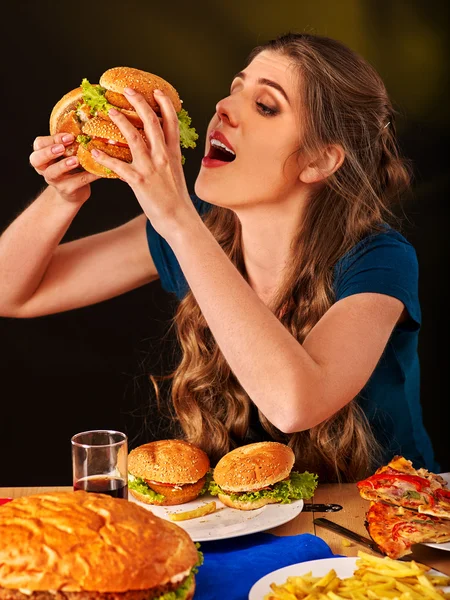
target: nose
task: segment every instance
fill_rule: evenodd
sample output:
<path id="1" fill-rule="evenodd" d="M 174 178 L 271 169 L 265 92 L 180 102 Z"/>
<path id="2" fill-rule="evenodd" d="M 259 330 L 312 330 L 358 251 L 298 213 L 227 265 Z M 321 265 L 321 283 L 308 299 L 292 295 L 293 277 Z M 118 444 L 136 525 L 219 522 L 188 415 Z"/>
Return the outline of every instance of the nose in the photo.
<path id="1" fill-rule="evenodd" d="M 230 96 L 229 96 L 219 101 L 216 105 L 216 113 L 220 120 L 225 122 L 233 126 L 237 126 L 237 118 L 236 107 L 232 104 L 232 100 Z"/>

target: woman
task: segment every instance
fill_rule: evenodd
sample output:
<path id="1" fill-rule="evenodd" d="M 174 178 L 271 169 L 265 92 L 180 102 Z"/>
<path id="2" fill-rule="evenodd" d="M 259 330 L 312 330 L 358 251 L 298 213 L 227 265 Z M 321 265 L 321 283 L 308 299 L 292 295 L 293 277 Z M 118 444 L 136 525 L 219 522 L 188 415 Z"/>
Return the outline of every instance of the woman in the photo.
<path id="1" fill-rule="evenodd" d="M 70 309 L 105 300 L 161 277 L 162 284 L 181 298 L 175 321 L 183 355 L 172 381 L 172 399 L 176 422 L 183 436 L 205 449 L 215 461 L 233 446 L 263 439 L 283 440 L 295 450 L 298 468 L 318 472 L 322 480 L 356 481 L 399 452 L 417 466 L 438 470 L 421 417 L 417 342 L 421 314 L 417 294 L 417 257 L 408 241 L 387 224 L 392 215 L 390 206 L 410 184 L 407 163 L 400 158 L 396 145 L 393 109 L 382 81 L 372 67 L 341 43 L 324 37 L 292 33 L 262 45 L 251 52 L 246 68 L 233 79 L 229 96 L 219 102 L 207 132 L 206 153 L 191 197 L 182 172 L 176 114 L 167 96 L 154 92 L 163 116 L 163 129 L 145 100 L 131 89 L 126 96 L 144 121 L 148 147 L 123 115 L 111 110 L 110 115 L 129 142 L 134 161 L 129 165 L 97 152 L 96 159 L 131 185 L 144 214 L 113 230 L 58 245 L 80 207 L 89 197 L 94 175 L 74 173 L 76 158 L 59 160 L 72 136 L 37 137 L 30 162 L 49 184 L 40 197 L 13 222 L 2 236 L 2 314 L 14 317 L 32 317 Z"/>

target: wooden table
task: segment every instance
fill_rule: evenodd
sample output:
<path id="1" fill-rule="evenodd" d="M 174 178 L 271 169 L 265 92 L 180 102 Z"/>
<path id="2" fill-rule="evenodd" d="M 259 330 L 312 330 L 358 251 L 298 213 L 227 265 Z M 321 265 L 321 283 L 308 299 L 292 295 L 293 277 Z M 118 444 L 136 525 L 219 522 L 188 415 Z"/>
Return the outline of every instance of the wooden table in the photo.
<path id="1" fill-rule="evenodd" d="M 334 553 L 347 556 L 356 556 L 359 550 L 363 550 L 368 553 L 376 554 L 369 549 L 356 543 L 345 540 L 340 536 L 325 529 L 314 525 L 313 519 L 320 516 L 325 517 L 354 531 L 368 537 L 364 524 L 364 518 L 370 502 L 361 499 L 355 484 L 320 484 L 313 499 L 314 503 L 336 503 L 343 506 L 343 510 L 333 513 L 302 512 L 294 519 L 269 531 L 278 535 L 297 535 L 303 533 L 309 533 L 317 535 L 326 542 Z M 416 560 L 440 571 L 450 576 L 450 552 L 433 548 L 423 545 L 415 545 L 412 557 Z M 71 491 L 73 487 L 21 487 L 7 488 L 0 488 L 0 497 L 17 497 L 50 491 Z M 349 542 L 349 546 L 345 545 Z"/>

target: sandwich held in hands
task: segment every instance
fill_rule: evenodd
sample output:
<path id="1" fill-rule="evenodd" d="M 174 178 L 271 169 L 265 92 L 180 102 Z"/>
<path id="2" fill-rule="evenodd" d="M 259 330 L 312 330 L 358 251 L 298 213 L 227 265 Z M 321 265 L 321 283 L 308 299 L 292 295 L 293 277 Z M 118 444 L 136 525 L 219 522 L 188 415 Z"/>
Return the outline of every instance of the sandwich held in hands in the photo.
<path id="1" fill-rule="evenodd" d="M 134 503 L 100 494 L 78 491 L 45 493 L 16 499 L 0 508 L 0 599 L 5 600 L 29 600 L 30 596 L 45 599 L 65 597 L 74 600 L 128 598 L 155 600 L 191 600 L 195 590 L 195 574 L 202 561 L 202 556 L 188 534 L 176 524 L 160 518 Z"/>
<path id="2" fill-rule="evenodd" d="M 277 442 L 259 442 L 240 447 L 233 450 L 220 459 L 213 471 L 213 478 L 209 486 L 209 492 L 213 495 L 217 495 L 219 500 L 228 507 L 244 510 L 253 510 L 272 503 L 289 503 L 293 500 L 300 499 L 308 499 L 312 497 L 317 486 L 317 475 L 308 472 L 300 473 L 292 471 L 295 459 L 292 449 L 285 445 Z"/>
<path id="3" fill-rule="evenodd" d="M 174 505 L 186 503 L 205 493 L 208 489 L 210 462 L 206 453 L 196 446 L 186 441 L 169 439 L 146 443 L 131 450 L 128 457 L 128 485 L 130 494 L 143 503 L 158 505 Z"/>
<path id="4" fill-rule="evenodd" d="M 140 93 L 162 121 L 160 108 L 154 97 L 154 90 L 159 89 L 170 99 L 178 116 L 180 137 L 180 143 L 183 148 L 195 148 L 198 135 L 194 128 L 190 127 L 191 119 L 182 104 L 177 91 L 169 82 L 154 74 L 130 67 L 114 67 L 104 72 L 100 78 L 99 84 L 91 84 L 87 79 L 83 79 L 81 86 L 64 95 L 53 108 L 50 117 L 50 131 L 51 135 L 61 132 L 72 133 L 76 139 L 74 143 L 66 149 L 65 156 L 77 155 L 82 168 L 101 177 L 108 178 L 118 178 L 115 173 L 96 162 L 90 153 L 95 148 L 126 162 L 131 162 L 132 158 L 128 143 L 118 128 L 109 118 L 108 113 L 111 108 L 121 111 L 140 132 L 145 139 L 142 121 L 124 94 L 124 88 L 131 88 Z"/>

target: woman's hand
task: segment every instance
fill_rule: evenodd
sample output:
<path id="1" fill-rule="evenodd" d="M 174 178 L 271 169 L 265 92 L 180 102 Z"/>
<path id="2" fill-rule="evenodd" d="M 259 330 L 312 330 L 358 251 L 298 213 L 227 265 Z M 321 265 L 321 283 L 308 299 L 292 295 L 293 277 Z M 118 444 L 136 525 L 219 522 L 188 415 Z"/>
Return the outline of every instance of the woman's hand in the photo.
<path id="1" fill-rule="evenodd" d="M 33 144 L 33 151 L 30 157 L 30 163 L 34 168 L 45 180 L 48 185 L 53 187 L 65 201 L 82 204 L 89 198 L 91 191 L 89 184 L 100 177 L 84 171 L 73 173 L 74 169 L 80 165 L 77 156 L 64 157 L 65 148 L 74 142 L 74 135 L 65 133 L 59 133 L 53 136 L 45 136 L 37 137 Z"/>
<path id="2" fill-rule="evenodd" d="M 136 129 L 121 112 L 112 108 L 108 113 L 113 122 L 117 125 L 126 139 L 134 159 L 129 163 L 113 158 L 98 150 L 93 150 L 92 154 L 96 161 L 115 172 L 121 179 L 130 185 L 140 204 L 155 229 L 165 238 L 175 231 L 178 224 L 185 223 L 187 216 L 198 217 L 190 199 L 182 167 L 182 160 L 179 137 L 179 127 L 178 118 L 172 103 L 168 97 L 157 89 L 154 94 L 161 110 L 163 124 L 162 128 L 156 114 L 141 95 L 133 90 L 125 88 L 125 94 L 143 122 L 147 145 Z"/>

